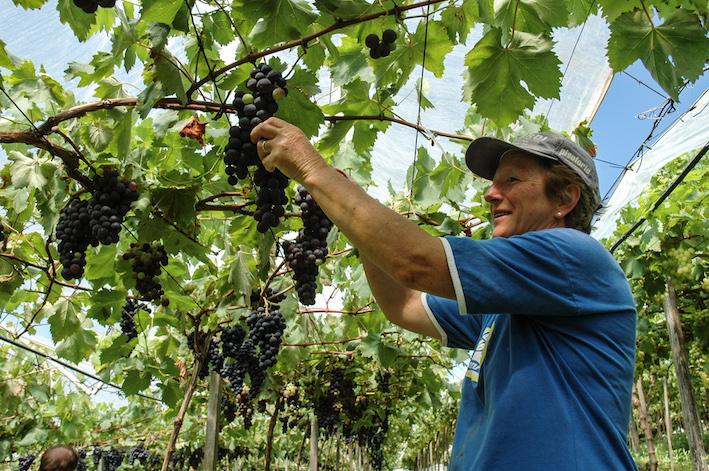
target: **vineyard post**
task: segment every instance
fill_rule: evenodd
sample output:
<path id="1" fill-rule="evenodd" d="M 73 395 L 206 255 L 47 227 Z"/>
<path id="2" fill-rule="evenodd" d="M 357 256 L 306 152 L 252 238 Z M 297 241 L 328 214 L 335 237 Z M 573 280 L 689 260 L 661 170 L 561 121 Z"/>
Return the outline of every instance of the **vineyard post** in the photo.
<path id="1" fill-rule="evenodd" d="M 205 471 L 215 471 L 218 458 L 218 442 L 220 419 L 220 407 L 222 388 L 222 379 L 216 372 L 212 371 L 209 377 L 209 387 L 208 410 L 204 456 L 204 466 Z"/>
<path id="2" fill-rule="evenodd" d="M 663 380 L 663 400 L 664 406 L 665 426 L 667 438 L 668 446 L 668 451 L 671 471 L 674 471 L 674 462 L 672 440 L 672 424 L 669 405 L 668 395 L 667 376 Z"/>
<path id="3" fill-rule="evenodd" d="M 667 323 L 673 359 L 679 387 L 684 427 L 686 431 L 694 465 L 695 471 L 709 471 L 706 452 L 703 443 L 703 434 L 695 399 L 691 386 L 687 353 L 685 348 L 680 318 L 676 302 L 676 294 L 671 278 L 667 277 L 666 282 L 667 294 L 663 302 Z"/>
<path id="4" fill-rule="evenodd" d="M 309 463 L 310 471 L 318 471 L 318 425 L 317 416 L 313 413 L 311 417 L 310 430 L 310 461 Z"/>
<path id="5" fill-rule="evenodd" d="M 651 422 L 648 411 L 643 389 L 642 378 L 638 377 L 636 384 L 636 396 L 638 401 L 640 418 L 642 423 L 646 441 L 648 454 L 650 462 L 649 471 L 658 471 L 658 462 L 655 450 Z"/>
<path id="6" fill-rule="evenodd" d="M 633 412 L 633 408 L 631 407 L 629 422 L 629 429 L 630 443 L 632 451 L 636 453 L 640 451 L 640 442 L 638 430 L 636 422 L 634 416 Z"/>

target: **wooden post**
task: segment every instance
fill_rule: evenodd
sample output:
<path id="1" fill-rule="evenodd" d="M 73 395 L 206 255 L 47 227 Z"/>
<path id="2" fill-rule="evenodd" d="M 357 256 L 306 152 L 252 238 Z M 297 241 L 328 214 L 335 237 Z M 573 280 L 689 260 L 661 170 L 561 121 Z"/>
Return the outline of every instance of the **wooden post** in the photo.
<path id="1" fill-rule="evenodd" d="M 667 438 L 669 459 L 670 463 L 671 471 L 674 471 L 674 462 L 672 440 L 672 423 L 670 414 L 668 394 L 667 378 L 663 378 L 663 394 L 665 426 Z"/>
<path id="2" fill-rule="evenodd" d="M 709 471 L 709 466 L 707 462 L 707 456 L 703 443 L 703 434 L 695 399 L 691 386 L 687 353 L 684 344 L 681 323 L 676 302 L 676 294 L 670 277 L 666 277 L 667 295 L 663 301 L 663 305 L 666 316 L 673 359 L 677 376 L 681 402 L 683 422 L 686 432 L 692 456 L 692 460 L 696 471 Z"/>
<path id="3" fill-rule="evenodd" d="M 313 414 L 311 418 L 310 448 L 310 471 L 318 471 L 318 426 L 317 417 Z"/>
<path id="4" fill-rule="evenodd" d="M 206 437 L 204 451 L 204 471 L 216 471 L 218 458 L 218 438 L 220 426 L 221 399 L 222 379 L 216 372 L 212 371 L 209 377 L 209 385 L 208 412 L 206 430 Z"/>
<path id="5" fill-rule="evenodd" d="M 650 460 L 650 471 L 658 471 L 658 462 L 655 450 L 651 423 L 646 404 L 642 383 L 642 379 L 639 377 L 636 383 L 636 391 L 639 408 L 638 408 L 645 435 L 645 439 L 647 446 L 648 455 Z"/>
<path id="6" fill-rule="evenodd" d="M 631 448 L 633 452 L 638 453 L 640 449 L 640 442 L 638 430 L 636 422 L 634 416 L 633 412 L 633 408 L 631 408 L 629 423 L 629 431 Z"/>

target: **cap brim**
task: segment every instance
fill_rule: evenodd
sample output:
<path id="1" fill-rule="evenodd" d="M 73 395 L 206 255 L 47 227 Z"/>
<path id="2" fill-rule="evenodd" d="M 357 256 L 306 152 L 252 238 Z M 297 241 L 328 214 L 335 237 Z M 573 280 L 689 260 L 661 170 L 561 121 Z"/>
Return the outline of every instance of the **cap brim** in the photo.
<path id="1" fill-rule="evenodd" d="M 502 140 L 490 137 L 480 137 L 471 142 L 467 149 L 465 158 L 467 167 L 475 174 L 481 177 L 489 180 L 493 179 L 501 158 L 505 153 L 511 150 L 515 150 L 540 157 L 544 158 L 553 159 L 552 157 L 517 146 Z"/>
<path id="2" fill-rule="evenodd" d="M 481 137 L 471 142 L 467 149 L 465 158 L 467 167 L 475 174 L 485 179 L 492 180 L 499 164 L 500 159 L 505 152 L 516 148 L 516 146 L 504 141 L 495 138 L 487 137 Z"/>

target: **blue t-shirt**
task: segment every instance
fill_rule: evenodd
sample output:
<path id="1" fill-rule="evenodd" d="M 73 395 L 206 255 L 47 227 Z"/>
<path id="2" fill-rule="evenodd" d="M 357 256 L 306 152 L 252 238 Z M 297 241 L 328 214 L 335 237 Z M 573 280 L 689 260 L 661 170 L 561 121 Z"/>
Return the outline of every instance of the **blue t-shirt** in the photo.
<path id="1" fill-rule="evenodd" d="M 637 470 L 626 443 L 630 411 L 635 353 L 636 312 L 629 285 L 617 263 L 603 246 L 588 235 L 576 230 L 558 228 L 531 232 L 518 236 L 480 241 L 459 237 L 446 237 L 443 241 L 457 298 L 453 300 L 427 294 L 423 296 L 424 305 L 445 346 L 472 350 L 471 360 L 463 382 L 462 397 L 449 469 L 490 471 Z"/>

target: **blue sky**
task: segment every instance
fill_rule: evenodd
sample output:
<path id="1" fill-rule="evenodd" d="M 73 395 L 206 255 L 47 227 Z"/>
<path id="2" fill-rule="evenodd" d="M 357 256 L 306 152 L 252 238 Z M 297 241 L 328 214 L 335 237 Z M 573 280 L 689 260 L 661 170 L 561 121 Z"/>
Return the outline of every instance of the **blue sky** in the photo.
<path id="1" fill-rule="evenodd" d="M 602 103 L 591 124 L 593 131 L 592 140 L 596 143 L 598 150 L 597 158 L 625 166 L 651 130 L 653 122 L 649 119 L 637 119 L 637 115 L 663 104 L 666 95 L 639 61 L 627 69 L 628 73 L 662 94 L 662 96 L 642 85 L 628 75 L 622 73 L 616 74 Z M 680 103 L 676 104 L 677 110 L 664 118 L 654 134 L 654 140 L 689 108 L 709 86 L 709 74 L 705 74 L 692 85 L 686 87 L 680 96 Z M 597 166 L 599 177 L 601 194 L 605 195 L 622 170 L 598 161 Z"/>

